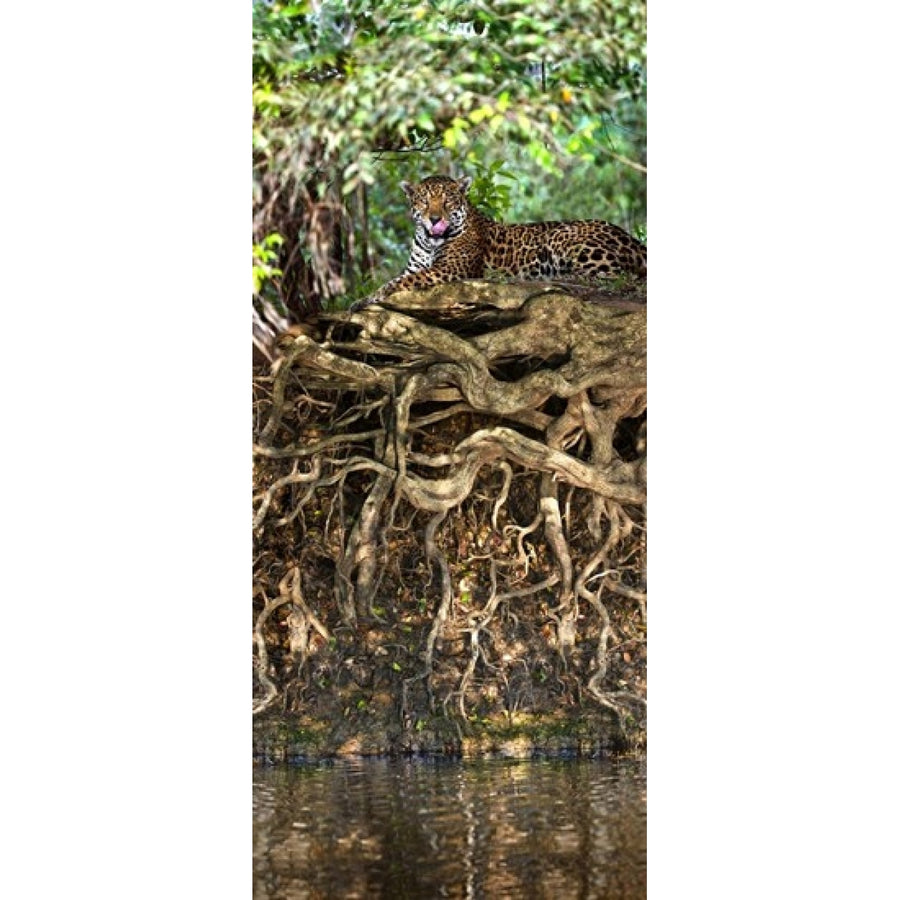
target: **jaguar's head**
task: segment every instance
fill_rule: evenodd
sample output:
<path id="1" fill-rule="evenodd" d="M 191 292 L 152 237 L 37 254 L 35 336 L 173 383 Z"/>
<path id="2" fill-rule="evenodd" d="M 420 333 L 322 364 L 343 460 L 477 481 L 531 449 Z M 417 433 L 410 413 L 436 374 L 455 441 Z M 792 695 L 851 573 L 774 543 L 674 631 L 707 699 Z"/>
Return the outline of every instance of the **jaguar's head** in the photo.
<path id="1" fill-rule="evenodd" d="M 466 175 L 457 180 L 442 176 L 434 176 L 426 178 L 417 184 L 402 182 L 401 186 L 408 198 L 412 215 L 417 227 L 421 226 L 432 239 L 438 240 L 445 239 L 459 233 L 466 220 L 468 209 L 466 195 L 472 183 L 472 178 Z"/>

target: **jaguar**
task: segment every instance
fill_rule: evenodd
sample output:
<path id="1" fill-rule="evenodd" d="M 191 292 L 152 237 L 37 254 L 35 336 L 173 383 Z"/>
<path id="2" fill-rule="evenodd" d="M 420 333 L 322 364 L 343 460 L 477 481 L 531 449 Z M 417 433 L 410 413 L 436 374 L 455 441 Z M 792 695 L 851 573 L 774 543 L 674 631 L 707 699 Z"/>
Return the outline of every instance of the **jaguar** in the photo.
<path id="1" fill-rule="evenodd" d="M 472 183 L 472 176 L 459 177 L 431 176 L 416 184 L 402 182 L 401 186 L 408 199 L 415 230 L 410 257 L 404 272 L 381 287 L 373 294 L 356 302 L 350 310 L 357 310 L 381 301 L 397 291 L 420 289 L 437 284 L 484 277 L 487 272 L 528 280 L 594 280 L 629 274 L 645 279 L 647 268 L 646 246 L 619 226 L 600 220 L 558 221 L 506 224 L 493 220 L 475 207 L 467 196 Z"/>

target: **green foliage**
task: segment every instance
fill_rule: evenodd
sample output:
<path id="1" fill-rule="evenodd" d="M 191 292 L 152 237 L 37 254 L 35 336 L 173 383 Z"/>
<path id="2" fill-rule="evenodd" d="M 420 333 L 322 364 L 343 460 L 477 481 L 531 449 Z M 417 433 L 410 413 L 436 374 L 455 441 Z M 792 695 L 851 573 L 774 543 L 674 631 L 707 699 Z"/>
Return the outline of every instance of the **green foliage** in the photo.
<path id="1" fill-rule="evenodd" d="M 486 165 L 473 158 L 468 158 L 466 164 L 466 173 L 473 176 L 473 182 L 469 192 L 469 197 L 476 206 L 489 215 L 498 219 L 503 219 L 509 211 L 511 204 L 511 190 L 510 185 L 502 183 L 498 179 L 517 180 L 515 172 L 506 171 L 507 162 L 503 159 L 496 160 Z"/>
<path id="2" fill-rule="evenodd" d="M 373 4 L 356 0 L 315 4 L 256 3 L 254 7 L 254 97 L 257 116 L 254 141 L 275 168 L 296 163 L 305 148 L 340 166 L 344 188 L 349 192 L 358 182 L 373 183 L 372 155 L 379 151 L 421 147 L 437 139 L 445 148 L 463 150 L 476 139 L 489 135 L 495 142 L 523 142 L 539 162 L 561 151 L 565 140 L 613 106 L 618 95 L 639 91 L 644 55 L 644 7 L 640 2 L 606 2 L 599 8 L 595 0 L 579 0 L 561 5 L 545 0 L 506 0 L 470 13 L 472 4 L 456 2 L 406 3 L 395 0 Z"/>
<path id="3" fill-rule="evenodd" d="M 253 21 L 254 187 L 256 241 L 274 230 L 286 235 L 281 258 L 301 259 L 292 246 L 299 240 L 313 274 L 303 283 L 325 293 L 342 281 L 359 292 L 380 270 L 366 268 L 365 259 L 338 259 L 351 245 L 395 270 L 404 263 L 410 228 L 399 182 L 437 173 L 475 175 L 472 198 L 490 214 L 516 219 L 520 210 L 516 192 L 532 194 L 532 182 L 554 190 L 580 165 L 582 196 L 590 196 L 604 178 L 603 195 L 634 196 L 634 176 L 629 172 L 619 186 L 603 172 L 616 162 L 610 152 L 643 163 L 643 124 L 631 128 L 635 139 L 604 153 L 614 121 L 643 114 L 646 4 L 632 0 L 570 0 L 505 0 L 483 5 L 450 0 L 384 0 L 378 3 L 344 0 L 290 3 L 255 0 Z M 317 227 L 322 207 L 337 215 L 353 240 L 334 243 L 332 233 Z M 643 183 L 632 202 L 639 219 Z M 284 223 L 287 210 L 298 211 L 298 222 Z M 612 208 L 621 210 L 627 203 L 617 199 Z"/>
<path id="4" fill-rule="evenodd" d="M 254 294 L 259 294 L 267 281 L 284 273 L 275 264 L 279 255 L 277 250 L 284 242 L 284 237 L 276 232 L 266 236 L 261 243 L 253 245 L 253 274 Z"/>

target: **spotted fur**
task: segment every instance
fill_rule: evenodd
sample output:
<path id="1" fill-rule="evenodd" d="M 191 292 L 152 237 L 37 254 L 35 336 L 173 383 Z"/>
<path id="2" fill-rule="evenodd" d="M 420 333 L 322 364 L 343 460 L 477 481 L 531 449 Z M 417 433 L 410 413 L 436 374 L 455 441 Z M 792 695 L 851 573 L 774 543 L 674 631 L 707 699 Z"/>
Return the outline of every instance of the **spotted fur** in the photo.
<path id="1" fill-rule="evenodd" d="M 646 246 L 616 225 L 597 220 L 547 222 L 505 225 L 489 218 L 474 207 L 466 195 L 473 180 L 468 176 L 457 179 L 433 175 L 414 185 L 405 182 L 401 185 L 409 201 L 416 232 L 405 272 L 383 286 L 373 295 L 354 304 L 354 310 L 379 302 L 397 291 L 423 288 L 436 284 L 481 277 L 490 272 L 527 280 L 564 279 L 590 280 L 607 278 L 629 273 L 642 277 L 646 276 L 647 260 Z"/>

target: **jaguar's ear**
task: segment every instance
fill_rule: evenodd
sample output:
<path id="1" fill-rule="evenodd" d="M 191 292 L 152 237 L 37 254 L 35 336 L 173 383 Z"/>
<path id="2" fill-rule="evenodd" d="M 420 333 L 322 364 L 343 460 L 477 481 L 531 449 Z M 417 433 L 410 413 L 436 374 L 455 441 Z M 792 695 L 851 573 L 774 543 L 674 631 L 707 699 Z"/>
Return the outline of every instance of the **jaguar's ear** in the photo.
<path id="1" fill-rule="evenodd" d="M 472 176 L 461 176 L 457 181 L 457 183 L 463 193 L 467 193 L 472 184 L 473 180 Z"/>
<path id="2" fill-rule="evenodd" d="M 401 188 L 407 196 L 411 201 L 413 192 L 413 186 L 410 182 L 402 181 L 400 184 Z"/>

